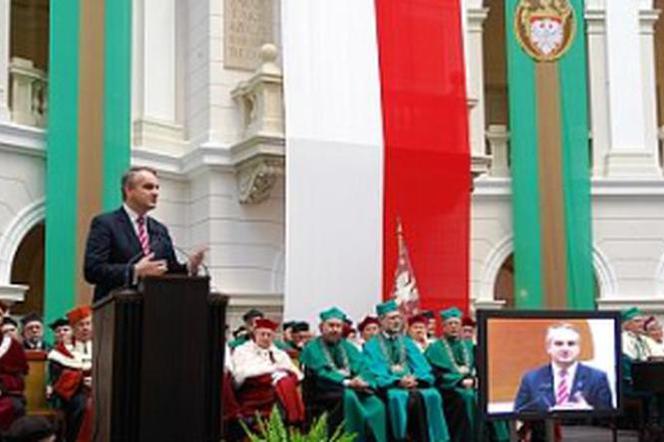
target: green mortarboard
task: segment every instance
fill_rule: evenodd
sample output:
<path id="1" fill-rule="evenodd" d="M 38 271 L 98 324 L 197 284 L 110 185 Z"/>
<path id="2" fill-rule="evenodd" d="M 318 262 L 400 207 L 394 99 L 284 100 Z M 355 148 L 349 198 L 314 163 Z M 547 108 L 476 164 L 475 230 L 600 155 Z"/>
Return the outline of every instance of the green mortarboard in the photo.
<path id="1" fill-rule="evenodd" d="M 322 322 L 332 319 L 338 319 L 344 322 L 347 318 L 346 314 L 343 311 L 336 307 L 333 307 L 328 309 L 321 312 L 319 317 Z"/>
<path id="2" fill-rule="evenodd" d="M 621 317 L 622 321 L 628 321 L 634 319 L 634 318 L 639 316 L 643 316 L 643 312 L 637 307 L 632 307 L 630 308 L 621 312 Z"/>
<path id="3" fill-rule="evenodd" d="M 399 310 L 398 309 L 398 305 L 396 301 L 397 300 L 391 299 L 387 301 L 377 305 L 376 308 L 376 312 L 378 316 L 382 316 L 393 311 Z"/>
<path id="4" fill-rule="evenodd" d="M 450 320 L 448 319 L 456 318 L 461 319 L 463 315 L 462 311 L 456 307 L 452 307 L 447 309 L 440 312 L 440 315 L 443 321 Z"/>

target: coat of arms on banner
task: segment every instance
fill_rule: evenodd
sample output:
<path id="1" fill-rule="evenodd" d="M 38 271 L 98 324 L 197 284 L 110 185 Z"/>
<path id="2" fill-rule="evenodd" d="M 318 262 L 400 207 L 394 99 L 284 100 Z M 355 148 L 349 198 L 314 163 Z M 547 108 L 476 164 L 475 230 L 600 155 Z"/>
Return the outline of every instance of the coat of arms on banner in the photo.
<path id="1" fill-rule="evenodd" d="M 391 295 L 398 303 L 402 312 L 409 317 L 418 312 L 419 308 L 419 293 L 412 265 L 409 256 L 402 227 L 401 220 L 397 219 L 398 258 L 395 272 L 394 283 Z"/>
<path id="2" fill-rule="evenodd" d="M 527 54 L 538 61 L 554 61 L 560 58 L 570 47 L 575 35 L 575 22 L 574 11 L 568 0 L 520 0 L 517 6 L 514 22 L 516 37 L 522 47 Z"/>

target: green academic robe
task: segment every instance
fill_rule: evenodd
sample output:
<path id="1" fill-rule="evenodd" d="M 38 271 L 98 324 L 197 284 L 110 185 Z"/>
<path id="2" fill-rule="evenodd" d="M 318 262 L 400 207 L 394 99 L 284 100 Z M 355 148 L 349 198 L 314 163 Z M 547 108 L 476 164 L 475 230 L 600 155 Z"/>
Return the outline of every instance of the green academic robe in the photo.
<path id="1" fill-rule="evenodd" d="M 443 337 L 428 346 L 424 356 L 432 366 L 437 377 L 436 386 L 440 389 L 457 395 L 463 402 L 470 428 L 471 434 L 475 435 L 477 431 L 477 394 L 475 388 L 466 388 L 462 386 L 463 379 L 476 377 L 473 342 L 450 337 Z M 497 422 L 491 425 L 493 439 L 500 441 L 509 441 L 509 430 L 504 422 Z"/>
<path id="2" fill-rule="evenodd" d="M 449 433 L 442 409 L 442 399 L 436 388 L 426 388 L 434 383 L 431 367 L 415 344 L 410 338 L 399 335 L 389 338 L 382 333 L 377 335 L 364 345 L 364 353 L 367 359 L 367 364 L 375 378 L 377 387 L 386 392 L 387 402 L 393 434 L 398 439 L 405 439 L 407 430 L 408 404 L 411 392 L 398 386 L 400 379 L 407 375 L 412 375 L 417 379 L 422 387 L 417 389 L 421 395 L 425 404 L 429 438 L 431 442 L 449 441 Z"/>
<path id="3" fill-rule="evenodd" d="M 364 358 L 356 347 L 344 339 L 335 344 L 326 343 L 321 336 L 307 343 L 300 355 L 300 362 L 305 368 L 305 373 L 314 375 L 313 386 L 318 397 L 322 399 L 330 397 L 342 399 L 345 428 L 348 432 L 356 434 L 358 442 L 367 440 L 366 427 L 370 428 L 377 442 L 387 441 L 385 408 L 381 400 L 369 391 L 365 392 L 358 392 L 351 388 L 344 387 L 343 382 L 359 376 L 367 383 L 371 389 L 375 389 L 375 382 L 367 369 Z"/>
<path id="4" fill-rule="evenodd" d="M 237 347 L 249 341 L 249 336 L 247 335 L 243 335 L 231 341 L 228 344 L 230 349 L 233 350 Z"/>

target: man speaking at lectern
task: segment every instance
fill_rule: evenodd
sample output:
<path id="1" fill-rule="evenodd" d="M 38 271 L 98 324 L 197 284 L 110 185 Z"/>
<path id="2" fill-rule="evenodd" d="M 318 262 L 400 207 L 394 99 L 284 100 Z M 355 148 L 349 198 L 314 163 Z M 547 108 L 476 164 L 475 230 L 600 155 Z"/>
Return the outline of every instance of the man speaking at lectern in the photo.
<path id="1" fill-rule="evenodd" d="M 135 285 L 140 277 L 157 276 L 167 273 L 196 274 L 204 257 L 205 249 L 201 249 L 192 254 L 186 264 L 182 264 L 177 261 L 172 241 L 166 226 L 146 214 L 156 207 L 160 187 L 156 171 L 147 167 L 132 167 L 122 177 L 121 186 L 123 205 L 116 210 L 96 216 L 92 221 L 86 245 L 84 271 L 86 281 L 95 285 L 94 301 L 98 301 L 108 295 L 110 291 L 119 287 Z"/>
<path id="2" fill-rule="evenodd" d="M 589 366 L 578 361 L 581 351 L 580 333 L 572 324 L 560 323 L 548 327 L 546 338 L 546 351 L 550 358 L 550 363 L 539 368 L 529 371 L 523 377 L 515 401 L 514 410 L 519 413 L 524 412 L 546 412 L 550 410 L 609 410 L 612 406 L 612 395 L 606 373 L 598 369 Z"/>

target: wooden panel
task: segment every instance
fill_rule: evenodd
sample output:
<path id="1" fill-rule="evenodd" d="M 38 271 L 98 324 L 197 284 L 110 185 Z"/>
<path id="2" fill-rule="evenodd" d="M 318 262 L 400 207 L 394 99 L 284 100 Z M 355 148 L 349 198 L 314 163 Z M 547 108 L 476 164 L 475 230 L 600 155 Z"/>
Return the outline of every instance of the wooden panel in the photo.
<path id="1" fill-rule="evenodd" d="M 45 390 L 47 378 L 46 371 L 46 353 L 42 351 L 26 351 L 26 357 L 28 361 L 29 372 L 25 379 L 25 394 L 27 402 L 27 413 L 30 414 L 48 409 Z"/>

